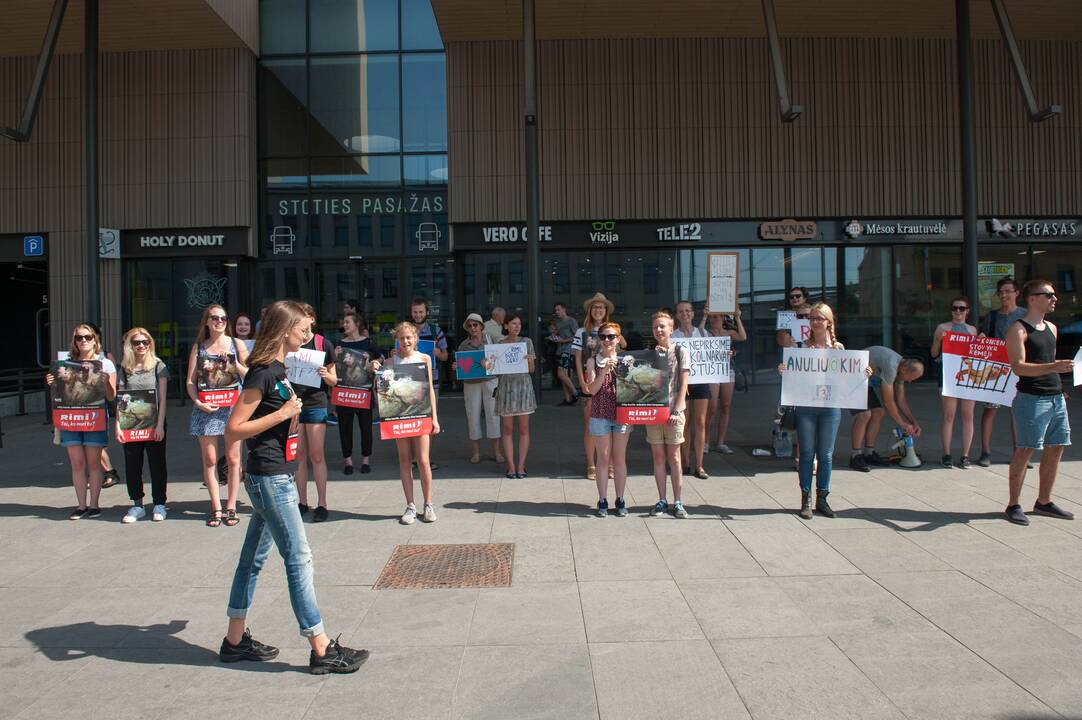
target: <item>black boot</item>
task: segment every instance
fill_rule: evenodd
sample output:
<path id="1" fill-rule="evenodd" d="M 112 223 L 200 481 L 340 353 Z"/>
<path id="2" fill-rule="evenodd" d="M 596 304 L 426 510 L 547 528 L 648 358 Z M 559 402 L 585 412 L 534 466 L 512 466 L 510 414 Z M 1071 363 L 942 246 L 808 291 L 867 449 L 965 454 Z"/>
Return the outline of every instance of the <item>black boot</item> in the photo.
<path id="1" fill-rule="evenodd" d="M 813 515 L 811 496 L 809 492 L 801 492 L 802 497 L 800 515 L 804 519 L 812 519 Z"/>
<path id="2" fill-rule="evenodd" d="M 817 490 L 817 498 L 815 510 L 826 517 L 834 518 L 836 514 L 829 505 L 827 501 L 828 491 L 821 490 Z"/>

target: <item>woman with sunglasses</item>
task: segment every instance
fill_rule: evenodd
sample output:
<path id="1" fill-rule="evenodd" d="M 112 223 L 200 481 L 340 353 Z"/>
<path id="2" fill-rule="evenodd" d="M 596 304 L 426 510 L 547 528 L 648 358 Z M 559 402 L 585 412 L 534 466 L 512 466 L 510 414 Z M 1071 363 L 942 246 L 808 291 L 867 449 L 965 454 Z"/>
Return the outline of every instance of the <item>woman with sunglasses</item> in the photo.
<path id="1" fill-rule="evenodd" d="M 506 475 L 508 479 L 522 479 L 527 477 L 525 464 L 530 445 L 529 419 L 531 414 L 537 409 L 532 377 L 535 370 L 535 354 L 532 340 L 528 337 L 521 337 L 522 319 L 518 313 L 510 313 L 504 323 L 504 329 L 507 334 L 501 343 L 525 343 L 528 372 L 499 375 L 495 399 L 495 413 L 500 416 L 502 424 L 502 438 L 508 471 Z M 516 425 L 519 433 L 519 447 L 517 469 L 515 463 L 513 435 Z"/>
<path id="2" fill-rule="evenodd" d="M 155 390 L 156 412 L 157 418 L 151 440 L 124 442 L 119 419 L 116 426 L 117 439 L 123 446 L 127 487 L 132 506 L 122 520 L 123 523 L 133 523 L 147 516 L 143 502 L 145 494 L 142 478 L 144 453 L 149 463 L 153 499 L 152 520 L 158 523 L 166 518 L 167 484 L 166 453 L 166 398 L 169 375 L 165 364 L 156 356 L 154 340 L 148 331 L 140 326 L 127 331 L 123 339 L 122 361 L 118 371 L 118 395 L 122 396 L 129 391 Z"/>
<path id="3" fill-rule="evenodd" d="M 941 399 L 943 414 L 941 428 L 941 440 L 943 449 L 942 466 L 949 469 L 953 466 L 951 451 L 954 419 L 960 404 L 962 419 L 962 451 L 958 467 L 966 469 L 972 466 L 969 456 L 975 428 L 974 420 L 975 400 L 963 400 L 943 395 Z M 951 320 L 940 324 L 935 329 L 931 353 L 932 358 L 941 357 L 944 334 L 953 333 L 977 335 L 977 328 L 966 321 L 970 308 L 969 300 L 962 295 L 951 300 Z"/>
<path id="4" fill-rule="evenodd" d="M 246 373 L 242 394 L 227 422 L 226 442 L 231 445 L 246 439 L 247 455 L 245 486 L 252 506 L 252 515 L 239 557 L 230 592 L 227 613 L 229 619 L 227 633 L 219 648 L 219 660 L 226 662 L 274 660 L 279 650 L 255 640 L 245 626 L 258 578 L 273 544 L 283 559 L 290 600 L 300 633 L 310 643 L 309 670 L 312 674 L 353 673 L 367 660 L 368 652 L 342 646 L 326 634 L 315 594 L 312 556 L 298 505 L 298 494 L 292 477 L 295 470 L 296 421 L 303 406 L 286 377 L 285 355 L 298 350 L 309 335 L 311 321 L 299 303 L 278 300 L 267 309 L 251 357 L 251 370 Z"/>
<path id="5" fill-rule="evenodd" d="M 78 506 L 69 516 L 69 520 L 77 520 L 85 517 L 96 518 L 101 516 L 100 502 L 103 474 L 101 460 L 102 451 L 108 444 L 107 431 L 72 431 L 60 430 L 60 444 L 66 448 L 71 468 L 71 476 L 77 499 Z M 100 335 L 88 324 L 81 324 L 74 327 L 68 360 L 87 362 L 97 361 L 101 363 L 101 371 L 108 379 L 104 386 L 105 394 L 101 412 L 105 412 L 105 404 L 116 397 L 116 369 L 113 362 L 101 354 Z M 46 382 L 50 387 L 56 379 L 50 372 L 46 377 Z M 86 500 L 89 485 L 89 506 Z"/>
<path id="6" fill-rule="evenodd" d="M 336 405 L 340 440 L 344 462 L 343 474 L 352 475 L 354 471 L 353 458 L 353 422 L 355 417 L 360 431 L 362 454 L 360 472 L 366 474 L 371 472 L 370 459 L 373 447 L 373 404 L 376 400 L 374 391 L 371 396 L 370 407 L 366 409 Z M 343 317 L 340 328 L 342 335 L 336 346 L 335 358 L 339 355 L 338 348 L 345 348 L 361 353 L 361 361 L 366 367 L 370 360 L 382 358 L 383 354 L 372 342 L 363 318 L 358 313 L 348 312 Z"/>
<path id="7" fill-rule="evenodd" d="M 580 389 L 586 387 L 584 372 L 585 360 L 590 358 L 599 348 L 598 329 L 602 324 L 611 320 L 615 305 L 599 292 L 582 304 L 586 314 L 582 325 L 576 332 L 571 347 Z M 586 479 L 596 480 L 595 450 L 593 437 L 589 433 L 590 397 L 587 390 L 580 393 L 583 397 L 584 432 L 583 441 L 586 458 Z M 626 345 L 621 337 L 620 346 Z"/>
<path id="8" fill-rule="evenodd" d="M 597 452 L 599 468 L 596 481 L 599 499 L 596 514 L 604 518 L 608 513 L 607 490 L 610 466 L 615 485 L 615 514 L 619 517 L 626 517 L 628 513 L 624 496 L 627 479 L 626 452 L 633 426 L 616 423 L 616 370 L 621 329 L 619 323 L 607 322 L 599 327 L 598 336 L 602 347 L 586 362 L 585 376 L 587 381 L 586 386 L 592 397 L 589 424 L 589 429 Z"/>
<path id="9" fill-rule="evenodd" d="M 795 286 L 789 290 L 788 296 L 789 310 L 796 312 L 800 311 L 801 306 L 810 305 L 810 297 L 807 289 L 801 286 Z M 780 329 L 776 331 L 776 343 L 779 348 L 794 347 L 799 346 L 799 338 L 794 338 L 788 329 Z"/>
<path id="10" fill-rule="evenodd" d="M 224 524 L 231 527 L 240 523 L 236 510 L 241 475 L 239 441 L 224 443 L 225 427 L 233 407 L 205 403 L 199 400 L 197 377 L 199 366 L 216 358 L 224 358 L 231 368 L 235 368 L 237 376 L 243 379 L 247 371 L 246 363 L 248 352 L 245 345 L 228 335 L 228 316 L 221 305 L 210 305 L 203 313 L 196 341 L 190 352 L 186 388 L 193 405 L 189 432 L 198 439 L 203 466 L 204 483 L 209 492 L 212 511 L 205 523 L 209 527 L 217 527 Z M 218 438 L 223 438 L 223 448 L 228 466 L 227 495 L 226 507 L 223 514 L 217 478 Z"/>
<path id="11" fill-rule="evenodd" d="M 477 465 L 480 461 L 480 442 L 483 434 L 491 441 L 494 459 L 498 465 L 505 462 L 500 446 L 501 430 L 501 420 L 495 411 L 495 399 L 494 394 L 498 381 L 497 377 L 487 379 L 469 379 L 462 381 L 469 437 L 472 450 L 470 462 Z M 485 333 L 483 317 L 476 313 L 471 313 L 462 324 L 469 336 L 460 343 L 458 352 L 484 350 L 485 345 L 496 342 Z M 484 414 L 484 433 L 482 433 L 482 410 Z"/>

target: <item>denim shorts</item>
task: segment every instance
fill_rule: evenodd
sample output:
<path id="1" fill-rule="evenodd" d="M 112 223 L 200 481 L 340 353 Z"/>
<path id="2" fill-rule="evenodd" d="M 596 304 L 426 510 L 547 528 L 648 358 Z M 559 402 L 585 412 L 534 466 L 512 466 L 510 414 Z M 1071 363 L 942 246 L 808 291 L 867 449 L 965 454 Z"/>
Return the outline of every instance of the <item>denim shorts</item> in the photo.
<path id="1" fill-rule="evenodd" d="M 328 414 L 326 407 L 317 407 L 315 408 L 306 408 L 301 411 L 299 418 L 299 423 L 304 424 L 325 424 Z"/>
<path id="2" fill-rule="evenodd" d="M 606 436 L 612 433 L 622 434 L 626 434 L 632 431 L 635 426 L 624 424 L 619 424 L 612 420 L 590 417 L 589 420 L 589 432 L 590 436 L 597 437 Z"/>
<path id="3" fill-rule="evenodd" d="M 1060 392 L 1054 395 L 1034 395 L 1018 391 L 1012 405 L 1012 413 L 1014 421 L 1018 447 L 1037 449 L 1042 449 L 1045 444 L 1052 446 L 1063 446 L 1070 445 L 1070 430 L 1065 398 Z"/>
<path id="4" fill-rule="evenodd" d="M 80 446 L 104 448 L 108 446 L 108 436 L 107 431 L 94 431 L 88 432 L 70 431 L 60 430 L 60 443 L 62 447 Z"/>

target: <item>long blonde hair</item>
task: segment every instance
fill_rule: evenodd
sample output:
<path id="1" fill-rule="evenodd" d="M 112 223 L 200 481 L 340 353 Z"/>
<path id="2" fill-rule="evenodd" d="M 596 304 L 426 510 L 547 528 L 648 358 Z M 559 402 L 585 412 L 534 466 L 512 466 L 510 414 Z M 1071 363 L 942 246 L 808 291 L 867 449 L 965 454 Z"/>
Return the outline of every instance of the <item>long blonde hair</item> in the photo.
<path id="1" fill-rule="evenodd" d="M 70 356 L 70 360 L 80 360 L 80 350 L 77 342 L 75 336 L 79 334 L 88 334 L 79 332 L 84 329 L 88 331 L 94 338 L 94 357 L 90 359 L 96 359 L 102 354 L 100 334 L 93 327 L 87 324 L 79 324 L 73 329 L 71 341 Z"/>
<path id="2" fill-rule="evenodd" d="M 268 307 L 256 336 L 254 346 L 248 357 L 247 364 L 250 367 L 257 365 L 268 365 L 277 359 L 283 344 L 283 337 L 299 323 L 308 319 L 303 307 L 295 301 L 281 300 L 273 303 Z"/>
<path id="3" fill-rule="evenodd" d="M 155 341 L 151 334 L 143 327 L 134 327 L 125 333 L 123 337 L 122 359 L 121 364 L 126 373 L 132 373 L 153 370 L 159 361 L 155 349 Z M 148 339 L 149 343 L 146 355 L 143 361 L 142 367 L 137 367 L 133 346 L 131 340 L 138 335 L 143 335 Z"/>
<path id="4" fill-rule="evenodd" d="M 826 319 L 827 330 L 829 341 L 830 348 L 837 348 L 839 344 L 836 338 L 835 319 L 832 309 L 825 302 L 817 302 L 809 308 L 809 312 L 817 312 Z"/>

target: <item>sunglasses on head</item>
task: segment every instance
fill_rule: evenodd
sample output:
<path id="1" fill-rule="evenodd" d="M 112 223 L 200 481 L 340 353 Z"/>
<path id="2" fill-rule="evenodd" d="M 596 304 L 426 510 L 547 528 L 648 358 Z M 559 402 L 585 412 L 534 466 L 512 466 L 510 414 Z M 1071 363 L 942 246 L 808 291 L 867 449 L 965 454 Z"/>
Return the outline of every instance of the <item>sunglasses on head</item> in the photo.
<path id="1" fill-rule="evenodd" d="M 968 306 L 960 305 L 958 306 L 952 306 L 952 308 L 951 308 L 953 312 L 963 312 L 969 310 Z"/>
<path id="2" fill-rule="evenodd" d="M 228 316 L 224 315 L 209 315 L 208 320 L 212 322 L 226 322 Z"/>
<path id="3" fill-rule="evenodd" d="M 617 338 L 617 334 L 599 334 L 599 338 L 604 341 L 612 341 Z"/>
<path id="4" fill-rule="evenodd" d="M 81 334 L 79 335 L 75 335 L 74 338 L 76 341 L 83 342 L 92 342 L 96 338 L 92 335 L 85 335 Z"/>
<path id="5" fill-rule="evenodd" d="M 150 341 L 145 339 L 138 339 L 130 341 L 133 347 L 140 347 L 149 346 Z"/>

